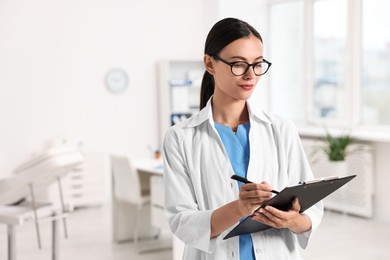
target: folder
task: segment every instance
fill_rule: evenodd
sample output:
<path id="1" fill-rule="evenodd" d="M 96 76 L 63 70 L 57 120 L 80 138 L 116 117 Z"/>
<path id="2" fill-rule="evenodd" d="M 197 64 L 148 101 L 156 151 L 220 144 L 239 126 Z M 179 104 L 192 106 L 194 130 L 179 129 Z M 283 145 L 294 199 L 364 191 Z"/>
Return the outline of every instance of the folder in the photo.
<path id="1" fill-rule="evenodd" d="M 268 205 L 276 208 L 280 210 L 287 211 L 291 206 L 292 202 L 295 197 L 298 197 L 301 208 L 300 213 L 301 213 L 326 197 L 356 177 L 356 174 L 344 177 L 338 177 L 332 176 L 303 182 L 297 185 L 284 188 L 283 190 L 266 202 L 261 205 L 257 210 Z M 250 219 L 251 215 L 243 220 L 223 238 L 226 239 L 239 235 L 261 231 L 263 231 L 271 228 L 270 226 Z"/>

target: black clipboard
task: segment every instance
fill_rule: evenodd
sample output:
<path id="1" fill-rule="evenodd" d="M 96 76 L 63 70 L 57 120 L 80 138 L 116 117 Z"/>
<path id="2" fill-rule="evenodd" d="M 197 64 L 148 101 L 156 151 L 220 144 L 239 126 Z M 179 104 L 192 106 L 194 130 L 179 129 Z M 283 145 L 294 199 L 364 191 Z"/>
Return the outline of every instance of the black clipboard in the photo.
<path id="1" fill-rule="evenodd" d="M 301 207 L 300 213 L 304 211 L 323 199 L 356 177 L 356 175 L 350 175 L 352 176 L 340 177 L 335 177 L 333 176 L 304 182 L 294 186 L 284 188 L 281 192 L 263 204 L 258 208 L 263 208 L 268 205 L 272 206 L 281 210 L 286 211 L 289 209 L 294 198 L 298 197 Z M 242 221 L 224 237 L 224 240 L 239 235 L 263 231 L 271 228 L 270 226 L 250 219 L 250 215 Z"/>

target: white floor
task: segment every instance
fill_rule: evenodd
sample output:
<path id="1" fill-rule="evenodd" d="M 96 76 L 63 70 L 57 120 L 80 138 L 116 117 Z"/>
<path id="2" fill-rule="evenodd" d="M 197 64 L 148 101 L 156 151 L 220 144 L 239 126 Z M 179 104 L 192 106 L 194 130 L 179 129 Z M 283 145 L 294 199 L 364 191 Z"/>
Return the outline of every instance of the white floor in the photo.
<path id="1" fill-rule="evenodd" d="M 304 259 L 329 260 L 327 259 L 338 260 L 347 260 L 351 259 L 358 260 L 372 260 L 370 259 L 381 260 L 390 259 L 390 221 L 386 222 L 375 221 L 338 213 L 326 211 L 324 217 L 320 226 L 309 245 L 308 249 L 302 252 Z"/>
<path id="2" fill-rule="evenodd" d="M 390 222 L 385 223 L 331 212 L 326 212 L 320 228 L 313 238 L 307 250 L 302 252 L 304 259 L 344 259 L 380 259 L 390 259 Z M 112 238 L 110 226 L 110 211 L 108 207 L 97 208 L 81 209 L 73 212 L 68 221 L 68 227 L 69 239 L 65 240 L 61 229 L 60 241 L 59 260 L 69 259 L 82 260 L 155 260 L 172 260 L 172 251 L 169 250 L 139 254 L 132 243 L 116 244 L 112 243 Z M 38 250 L 35 232 L 33 224 L 17 228 L 17 260 L 51 260 L 51 250 L 50 246 L 51 240 L 50 233 L 51 227 L 49 223 L 42 223 L 42 230 L 43 250 Z M 6 249 L 7 251 L 6 229 L 5 225 L 0 225 L 0 259 L 7 259 Z M 140 244 L 144 247 L 149 245 L 144 243 Z"/>

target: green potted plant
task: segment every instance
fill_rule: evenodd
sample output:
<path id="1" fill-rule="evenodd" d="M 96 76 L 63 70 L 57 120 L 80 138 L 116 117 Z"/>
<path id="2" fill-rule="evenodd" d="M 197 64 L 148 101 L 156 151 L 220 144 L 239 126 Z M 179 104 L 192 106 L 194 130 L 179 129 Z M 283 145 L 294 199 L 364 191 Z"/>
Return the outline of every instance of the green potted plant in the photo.
<path id="1" fill-rule="evenodd" d="M 344 134 L 336 136 L 331 135 L 326 128 L 326 133 L 325 137 L 322 137 L 321 140 L 322 144 L 315 147 L 314 153 L 321 151 L 325 153 L 328 160 L 324 169 L 326 171 L 326 175 L 331 175 L 344 176 L 348 174 L 348 169 L 347 164 L 345 160 L 347 156 L 355 150 L 350 149 L 350 145 L 355 141 L 350 134 Z"/>
<path id="2" fill-rule="evenodd" d="M 347 149 L 349 145 L 353 143 L 354 139 L 348 134 L 343 134 L 340 136 L 335 137 L 333 136 L 327 131 L 324 140 L 325 144 L 326 145 L 322 147 L 322 150 L 326 153 L 329 160 L 330 161 L 344 161 L 348 153 Z"/>

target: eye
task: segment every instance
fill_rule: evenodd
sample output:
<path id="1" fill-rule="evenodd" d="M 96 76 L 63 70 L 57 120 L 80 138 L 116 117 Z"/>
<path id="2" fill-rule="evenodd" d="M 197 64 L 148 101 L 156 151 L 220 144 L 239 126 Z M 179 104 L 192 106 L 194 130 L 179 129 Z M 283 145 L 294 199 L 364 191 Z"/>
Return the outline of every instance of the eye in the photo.
<path id="1" fill-rule="evenodd" d="M 257 63 L 253 66 L 256 68 L 262 68 L 263 66 L 262 62 L 258 62 L 260 63 Z"/>
<path id="2" fill-rule="evenodd" d="M 239 69 L 246 69 L 247 65 L 247 63 L 243 62 L 237 62 L 233 64 L 233 67 Z"/>

